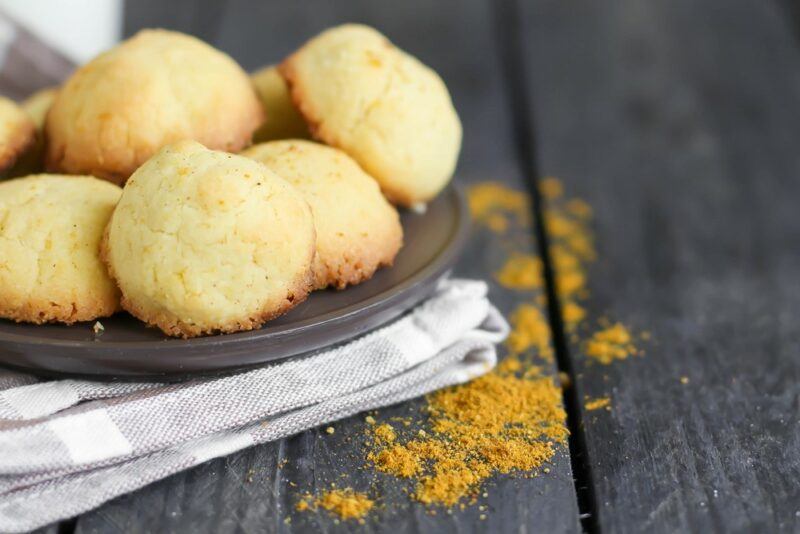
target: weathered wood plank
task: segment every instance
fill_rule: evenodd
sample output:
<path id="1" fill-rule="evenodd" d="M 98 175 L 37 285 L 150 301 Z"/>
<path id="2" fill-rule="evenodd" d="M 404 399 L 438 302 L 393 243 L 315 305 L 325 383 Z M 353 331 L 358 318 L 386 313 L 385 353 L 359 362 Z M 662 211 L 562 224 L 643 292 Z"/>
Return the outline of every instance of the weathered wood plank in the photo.
<path id="1" fill-rule="evenodd" d="M 577 387 L 580 398 L 610 396 L 613 409 L 582 412 L 597 499 L 600 528 L 608 532 L 775 532 L 800 530 L 800 321 L 800 219 L 797 215 L 800 189 L 800 53 L 788 22 L 774 2 L 673 0 L 602 2 L 546 0 L 521 5 L 527 56 L 527 74 L 534 113 L 540 172 L 562 177 L 569 192 L 586 198 L 595 210 L 599 259 L 590 271 L 590 323 L 602 315 L 653 334 L 644 356 L 606 366 L 588 363 L 580 342 L 569 347 L 578 371 Z"/>
<path id="2" fill-rule="evenodd" d="M 317 430 L 210 462 L 112 502 L 78 520 L 77 532 L 253 532 L 298 530 L 351 531 L 354 523 L 337 525 L 326 515 L 292 513 L 300 493 L 322 488 L 334 480 L 381 496 L 380 507 L 361 528 L 365 531 L 430 532 L 453 532 L 529 530 L 547 532 L 572 532 L 578 530 L 577 510 L 569 459 L 565 450 L 556 457 L 548 475 L 526 479 L 503 477 L 489 483 L 485 511 L 475 506 L 451 514 L 430 515 L 426 509 L 410 502 L 399 483 L 359 468 L 364 462 L 361 447 L 364 425 L 360 417 L 336 424 L 333 436 Z M 127 10 L 136 10 L 136 25 L 172 26 L 172 21 L 185 31 L 200 30 L 250 70 L 279 60 L 308 37 L 330 25 L 354 20 L 374 25 L 399 44 L 439 71 L 449 84 L 464 124 L 465 136 L 458 180 L 463 183 L 495 179 L 521 190 L 527 189 L 514 157 L 510 111 L 502 79 L 491 2 L 483 1 L 430 3 L 423 0 L 377 4 L 368 0 L 342 2 L 260 3 L 231 0 L 222 13 L 216 13 L 218 25 L 185 13 L 173 16 L 171 7 L 130 2 Z M 485 232 L 477 231 L 456 270 L 458 275 L 488 278 L 500 267 L 508 252 L 502 243 Z M 493 285 L 491 298 L 505 312 L 512 310 L 525 296 Z M 381 411 L 387 416 L 408 414 L 421 408 L 418 401 Z M 521 251 L 534 251 L 533 235 L 519 245 Z"/>

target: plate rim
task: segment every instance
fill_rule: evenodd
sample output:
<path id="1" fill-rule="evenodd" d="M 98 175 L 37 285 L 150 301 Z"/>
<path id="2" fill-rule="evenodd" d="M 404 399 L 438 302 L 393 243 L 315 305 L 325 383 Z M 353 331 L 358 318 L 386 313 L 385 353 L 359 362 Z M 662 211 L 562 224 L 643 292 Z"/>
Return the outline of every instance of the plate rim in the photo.
<path id="1" fill-rule="evenodd" d="M 400 283 L 360 302 L 294 323 L 277 327 L 273 329 L 261 328 L 253 330 L 184 339 L 180 338 L 167 338 L 159 340 L 106 342 L 99 346 L 95 340 L 56 340 L 4 331 L 0 331 L 0 344 L 9 343 L 77 350 L 85 348 L 94 353 L 99 351 L 144 350 L 149 348 L 162 350 L 171 343 L 180 344 L 182 349 L 217 347 L 222 348 L 244 342 L 257 343 L 264 337 L 269 337 L 272 342 L 283 337 L 301 334 L 310 328 L 321 328 L 328 324 L 345 320 L 354 314 L 361 313 L 374 308 L 385 308 L 402 299 L 416 286 L 425 282 L 440 279 L 451 267 L 462 251 L 470 231 L 471 219 L 465 193 L 461 186 L 452 183 L 439 194 L 445 195 L 451 192 L 458 219 L 447 243 L 432 260 L 415 273 Z M 389 292 L 393 292 L 388 298 L 384 295 Z M 142 328 L 152 328 L 143 323 Z M 0 364 L 4 360 L 0 354 Z"/>

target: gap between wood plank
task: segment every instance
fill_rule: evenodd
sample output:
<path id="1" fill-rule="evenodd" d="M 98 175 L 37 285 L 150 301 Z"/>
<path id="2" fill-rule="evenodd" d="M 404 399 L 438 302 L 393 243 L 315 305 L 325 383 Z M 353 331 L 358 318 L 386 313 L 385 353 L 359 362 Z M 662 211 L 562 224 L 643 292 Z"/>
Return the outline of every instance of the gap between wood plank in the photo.
<path id="1" fill-rule="evenodd" d="M 796 39 L 800 40 L 800 4 L 795 0 L 776 0 L 777 3 L 780 9 L 786 13 L 786 15 L 790 22 L 791 29 Z"/>
<path id="2" fill-rule="evenodd" d="M 570 433 L 569 440 L 570 457 L 582 529 L 590 534 L 600 533 L 597 513 L 598 508 L 581 416 L 580 404 L 574 367 L 569 354 L 559 300 L 556 291 L 554 272 L 549 252 L 549 242 L 544 223 L 543 213 L 544 203 L 537 186 L 540 179 L 536 153 L 536 142 L 534 130 L 530 118 L 535 116 L 528 95 L 528 86 L 522 46 L 520 16 L 517 0 L 503 0 L 494 3 L 496 34 L 499 44 L 501 67 L 509 97 L 516 152 L 531 196 L 537 246 L 544 265 L 548 316 L 558 369 L 569 376 L 572 386 L 563 389 L 563 400 L 567 416 L 567 425 Z"/>

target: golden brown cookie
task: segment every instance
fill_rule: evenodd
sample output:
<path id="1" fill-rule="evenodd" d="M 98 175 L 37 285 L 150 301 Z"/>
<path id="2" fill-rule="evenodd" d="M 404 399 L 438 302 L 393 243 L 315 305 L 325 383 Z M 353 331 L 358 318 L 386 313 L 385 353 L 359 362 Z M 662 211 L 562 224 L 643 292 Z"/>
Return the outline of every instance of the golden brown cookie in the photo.
<path id="1" fill-rule="evenodd" d="M 252 140 L 256 143 L 284 139 L 308 138 L 311 134 L 302 116 L 293 105 L 286 83 L 273 65 L 262 69 L 252 75 L 252 80 L 266 113 L 265 121 L 255 133 Z"/>
<path id="2" fill-rule="evenodd" d="M 245 157 L 209 150 L 194 141 L 183 141 L 163 148 L 135 172 L 128 181 L 107 230 L 103 246 L 103 256 L 122 292 L 122 306 L 133 315 L 170 335 L 188 337 L 220 332 L 225 333 L 257 328 L 264 322 L 283 313 L 305 299 L 311 288 L 315 238 L 313 219 L 309 206 L 292 186 L 263 165 Z"/>
<path id="3" fill-rule="evenodd" d="M 385 200 L 375 180 L 361 169 L 356 162 L 340 150 L 308 141 L 298 140 L 287 140 L 258 144 L 244 151 L 242 155 L 258 160 L 296 187 L 312 207 L 317 235 L 317 251 L 314 268 L 317 289 L 332 286 L 342 289 L 369 279 L 380 266 L 391 266 L 402 244 L 403 234 L 397 211 Z"/>
<path id="4" fill-rule="evenodd" d="M 280 65 L 280 72 L 288 82 L 293 101 L 308 123 L 314 137 L 343 150 L 356 160 L 364 170 L 378 181 L 384 193 L 391 201 L 406 206 L 426 203 L 439 193 L 452 177 L 461 145 L 461 125 L 445 84 L 435 72 L 393 45 L 376 30 L 362 25 L 348 24 L 327 30 L 309 41 Z"/>
<path id="5" fill-rule="evenodd" d="M 24 110 L 12 101 L 0 96 L 0 173 L 12 167 L 19 157 L 32 147 L 35 141 L 35 127 L 33 121 Z"/>
<path id="6" fill-rule="evenodd" d="M 57 92 L 57 88 L 49 88 L 38 91 L 23 101 L 21 106 L 34 122 L 35 128 L 35 141 L 27 151 L 19 157 L 14 165 L 8 172 L 8 176 L 17 177 L 43 172 L 44 166 L 44 134 L 43 129 L 46 116 Z"/>
<path id="7" fill-rule="evenodd" d="M 37 131 L 43 131 L 46 116 L 58 92 L 58 87 L 52 87 L 37 91 L 27 98 L 22 103 L 22 107 L 33 120 Z"/>
<path id="8" fill-rule="evenodd" d="M 197 39 L 180 33 L 162 30 L 144 30 L 118 46 L 100 55 L 76 71 L 58 92 L 45 122 L 47 169 L 70 173 L 88 173 L 121 184 L 144 162 L 163 146 L 184 139 L 194 139 L 213 149 L 236 152 L 249 145 L 253 133 L 263 120 L 263 110 L 248 75 L 228 56 Z"/>
<path id="9" fill-rule="evenodd" d="M 36 175 L 0 183 L 0 317 L 33 323 L 86 321 L 111 315 L 119 309 L 119 293 L 99 257 L 99 246 L 104 229 L 121 194 L 120 188 L 105 181 L 85 176 Z"/>

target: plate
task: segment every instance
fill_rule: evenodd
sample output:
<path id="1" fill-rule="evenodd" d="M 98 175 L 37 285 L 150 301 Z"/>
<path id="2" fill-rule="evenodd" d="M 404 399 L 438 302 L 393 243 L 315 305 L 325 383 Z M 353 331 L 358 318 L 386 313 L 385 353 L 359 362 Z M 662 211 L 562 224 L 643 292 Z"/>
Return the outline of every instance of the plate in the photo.
<path id="1" fill-rule="evenodd" d="M 94 335 L 93 322 L 70 325 L 32 325 L 0 320 L 0 364 L 45 375 L 64 374 L 97 378 L 174 380 L 197 374 L 217 374 L 311 353 L 324 347 L 350 339 L 397 317 L 431 294 L 440 279 L 447 275 L 462 247 L 468 233 L 469 216 L 463 194 L 452 184 L 429 204 L 425 213 L 401 212 L 405 243 L 391 268 L 379 270 L 371 280 L 343 291 L 328 290 L 312 293 L 306 301 L 285 315 L 267 323 L 259 330 L 184 340 L 166 337 L 157 329 L 148 327 L 128 314 L 122 313 L 101 320 L 105 330 L 101 335 Z"/>

